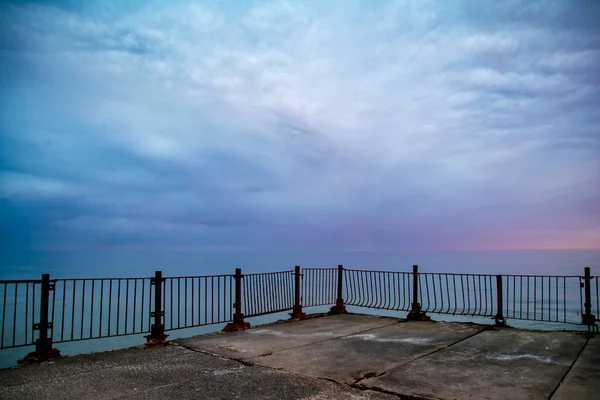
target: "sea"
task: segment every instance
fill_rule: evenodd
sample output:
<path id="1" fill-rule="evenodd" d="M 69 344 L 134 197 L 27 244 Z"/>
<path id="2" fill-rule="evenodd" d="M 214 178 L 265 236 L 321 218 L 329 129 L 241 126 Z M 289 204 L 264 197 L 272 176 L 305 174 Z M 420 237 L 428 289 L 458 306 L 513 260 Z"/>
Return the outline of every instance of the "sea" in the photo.
<path id="1" fill-rule="evenodd" d="M 159 269 L 165 276 L 187 276 L 233 274 L 236 268 L 241 268 L 244 274 L 291 270 L 297 265 L 303 268 L 332 268 L 341 265 L 351 269 L 410 272 L 413 265 L 419 265 L 419 271 L 425 273 L 448 272 L 464 274 L 478 274 L 583 276 L 584 267 L 589 267 L 593 276 L 600 276 L 600 250 L 497 250 L 475 251 L 278 251 L 212 251 L 172 250 L 168 251 L 155 249 L 131 250 L 99 249 L 70 251 L 14 251 L 0 250 L 0 280 L 40 279 L 41 275 L 47 273 L 53 278 L 134 278 L 151 277 Z M 146 342 L 142 335 L 133 335 L 58 344 L 57 348 L 65 355 L 93 352 L 140 345 Z M 29 346 L 0 350 L 0 369 L 15 365 L 17 360 L 33 349 Z M 512 321 L 508 318 L 507 323 L 512 326 L 529 329 L 574 329 L 573 326 L 532 321 Z M 199 327 L 169 332 L 169 339 L 217 331 L 223 328 L 223 324 L 211 326 Z M 434 314 L 431 319 L 442 321 L 464 321 L 482 323 L 491 323 L 490 318 Z M 349 307 L 349 311 L 399 317 L 405 317 L 406 312 L 374 310 L 365 308 Z M 278 313 L 248 319 L 254 325 L 271 322 L 289 317 L 287 313 Z M 327 311 L 328 307 L 306 308 L 309 313 Z M 5 321 L 7 329 L 10 321 Z"/>

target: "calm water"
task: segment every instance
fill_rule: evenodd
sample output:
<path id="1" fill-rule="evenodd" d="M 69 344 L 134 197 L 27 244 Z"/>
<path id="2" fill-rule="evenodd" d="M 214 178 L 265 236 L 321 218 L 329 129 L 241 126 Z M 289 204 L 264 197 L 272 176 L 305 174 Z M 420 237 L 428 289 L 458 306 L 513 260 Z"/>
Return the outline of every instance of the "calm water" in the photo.
<path id="1" fill-rule="evenodd" d="M 446 272 L 508 274 L 550 274 L 563 275 L 580 274 L 586 265 L 596 272 L 600 271 L 600 250 L 498 251 L 391 252 L 294 252 L 282 251 L 208 252 L 124 251 L 104 250 L 102 251 L 6 252 L 0 255 L 0 279 L 37 278 L 43 273 L 49 273 L 55 278 L 106 277 L 140 277 L 152 275 L 155 270 L 162 270 L 164 275 L 198 275 L 222 273 L 233 273 L 235 268 L 242 268 L 244 272 L 261 272 L 292 269 L 296 264 L 305 267 L 334 267 L 342 263 L 346 268 L 376 269 L 398 271 L 410 271 L 413 264 L 419 264 L 421 272 Z"/>
<path id="2" fill-rule="evenodd" d="M 0 279 L 38 279 L 42 273 L 50 273 L 52 278 L 133 277 L 151 277 L 155 270 L 162 270 L 165 276 L 228 274 L 241 267 L 245 273 L 290 270 L 296 265 L 304 267 L 334 267 L 341 263 L 347 268 L 410 272 L 413 264 L 418 264 L 421 272 L 444 272 L 498 274 L 581 275 L 585 266 L 591 267 L 592 275 L 600 275 L 600 250 L 503 251 L 389 252 L 300 252 L 278 251 L 264 252 L 254 251 L 232 252 L 152 251 L 123 251 L 105 250 L 101 251 L 47 251 L 2 253 L 0 260 Z M 112 338 L 61 344 L 57 346 L 64 355 L 137 345 L 145 341 L 140 335 Z M 32 349 L 26 347 L 0 351 L 0 367 L 10 366 Z M 539 329 L 573 329 L 573 326 L 509 320 L 509 325 Z M 183 337 L 221 329 L 222 325 L 188 329 L 169 333 L 172 337 Z M 456 317 L 445 315 L 432 315 L 435 320 L 456 320 L 489 323 L 489 318 Z M 251 319 L 253 325 L 288 317 L 285 312 Z M 350 311 L 403 317 L 405 313 L 376 311 L 360 308 L 349 308 Z M 328 307 L 306 309 L 310 312 L 326 311 Z"/>

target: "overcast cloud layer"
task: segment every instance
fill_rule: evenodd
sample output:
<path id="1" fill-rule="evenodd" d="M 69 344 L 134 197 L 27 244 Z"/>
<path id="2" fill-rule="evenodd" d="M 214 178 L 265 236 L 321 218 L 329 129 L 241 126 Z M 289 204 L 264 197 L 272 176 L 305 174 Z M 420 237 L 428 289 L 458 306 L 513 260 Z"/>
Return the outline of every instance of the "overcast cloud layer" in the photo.
<path id="1" fill-rule="evenodd" d="M 42 248 L 121 247 L 138 248 L 469 249 L 502 248 L 600 248 L 600 1 L 317 1 L 111 2 L 4 2 L 0 5 L 1 241 L 8 247 Z"/>

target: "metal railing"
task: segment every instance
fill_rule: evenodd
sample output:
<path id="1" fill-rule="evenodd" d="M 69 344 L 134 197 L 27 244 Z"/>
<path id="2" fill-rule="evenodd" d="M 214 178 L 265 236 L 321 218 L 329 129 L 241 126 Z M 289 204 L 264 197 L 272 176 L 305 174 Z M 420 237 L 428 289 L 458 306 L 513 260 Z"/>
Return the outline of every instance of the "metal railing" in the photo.
<path id="1" fill-rule="evenodd" d="M 53 343 L 58 343 L 90 339 L 137 334 L 149 332 L 151 322 L 149 316 L 152 295 L 149 278 L 119 278 L 115 279 L 59 279 L 53 280 L 50 295 L 50 317 Z"/>
<path id="2" fill-rule="evenodd" d="M 599 277 L 592 277 L 588 267 L 582 276 L 497 275 L 441 273 L 420 273 L 416 264 L 412 272 L 398 272 L 344 269 L 341 265 L 336 268 L 301 268 L 297 265 L 294 270 L 243 275 L 240 268 L 230 275 L 163 277 L 160 270 L 151 278 L 118 278 L 52 279 L 45 273 L 40 280 L 0 280 L 0 349 L 35 345 L 34 357 L 43 358 L 58 354 L 53 345 L 59 343 L 128 335 L 145 334 L 150 343 L 165 341 L 168 331 L 215 324 L 227 323 L 224 331 L 240 330 L 250 327 L 244 318 L 292 310 L 292 319 L 306 319 L 303 307 L 332 305 L 331 313 L 346 313 L 346 305 L 384 310 L 408 311 L 407 319 L 426 320 L 428 313 L 493 317 L 497 324 L 504 324 L 506 319 L 566 323 L 584 326 L 590 331 L 598 329 L 595 316 L 600 314 Z"/>
<path id="3" fill-rule="evenodd" d="M 243 284 L 243 309 L 246 317 L 256 316 L 285 311 L 292 310 L 294 305 L 294 271 L 285 271 L 281 272 L 263 273 L 248 274 L 244 275 Z"/>
<path id="4" fill-rule="evenodd" d="M 302 296 L 303 306 L 307 307 L 318 306 L 333 304 L 336 302 L 337 272 L 337 268 L 305 268 L 301 270 L 303 275 L 302 290 Z"/>
<path id="5" fill-rule="evenodd" d="M 5 348 L 27 346 L 34 342 L 34 327 L 39 319 L 39 305 L 40 299 L 39 288 L 42 280 L 7 280 L 5 281 L 0 281 L 0 285 L 2 305 L 0 336 L 0 349 Z"/>
<path id="6" fill-rule="evenodd" d="M 434 273 L 420 273 L 419 278 L 419 298 L 422 312 L 456 315 L 486 316 L 495 316 L 497 312 L 496 308 L 496 293 L 493 289 L 496 285 L 496 275 L 474 274 Z"/>
<path id="7" fill-rule="evenodd" d="M 504 316 L 511 319 L 578 324 L 582 324 L 583 307 L 582 298 L 582 278 L 577 276 L 559 276 L 507 275 L 502 277 L 505 297 L 504 308 Z"/>
<path id="8" fill-rule="evenodd" d="M 234 318 L 232 309 L 234 280 L 232 275 L 214 275 L 207 276 L 165 277 L 163 285 L 163 303 L 165 331 L 176 330 L 221 323 L 230 322 Z"/>
<path id="9" fill-rule="evenodd" d="M 411 273 L 344 269 L 345 304 L 354 306 L 386 310 L 407 311 L 411 309 L 411 291 L 410 283 L 412 278 Z"/>

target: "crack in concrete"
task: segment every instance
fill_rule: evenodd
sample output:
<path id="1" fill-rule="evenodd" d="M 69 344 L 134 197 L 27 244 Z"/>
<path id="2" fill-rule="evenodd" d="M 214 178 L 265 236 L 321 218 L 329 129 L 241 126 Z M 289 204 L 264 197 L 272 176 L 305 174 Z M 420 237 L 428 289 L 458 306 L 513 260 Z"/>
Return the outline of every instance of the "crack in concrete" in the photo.
<path id="1" fill-rule="evenodd" d="M 256 364 L 252 362 L 239 358 L 233 358 L 222 356 L 221 355 L 204 350 L 193 348 L 188 347 L 181 344 L 175 343 L 169 343 L 168 345 L 184 348 L 190 351 L 197 352 L 203 354 L 208 355 L 215 358 L 224 360 L 228 360 L 237 362 L 246 366 L 255 366 Z"/>
<path id="2" fill-rule="evenodd" d="M 447 345 L 444 345 L 426 352 L 420 354 L 395 366 L 376 374 L 373 376 L 364 376 L 355 381 L 352 385 L 357 385 L 358 388 L 362 385 L 360 382 L 365 379 L 368 379 L 374 377 L 378 377 L 386 374 L 393 370 L 401 367 L 438 352 L 461 342 L 469 339 L 483 332 L 492 329 L 490 328 L 485 328 L 484 328 L 470 335 L 456 341 Z M 366 385 L 365 388 L 369 388 Z"/>
<path id="3" fill-rule="evenodd" d="M 296 372 L 281 368 L 266 366 L 246 361 L 242 359 L 225 357 L 207 351 L 187 347 L 180 344 L 170 343 L 167 345 L 171 345 L 184 348 L 188 350 L 211 356 L 215 358 L 237 362 L 247 367 L 254 367 L 263 368 L 274 371 L 281 371 L 281 370 L 302 376 L 308 376 Z M 387 394 L 393 395 L 403 400 L 431 400 L 431 399 L 412 397 L 401 397 L 401 395 L 378 388 L 359 387 L 354 385 L 340 382 L 332 378 L 324 377 L 313 377 L 313 378 L 333 383 L 340 387 L 347 386 L 355 390 L 366 391 L 370 390 Z M 146 390 L 143 392 L 154 390 L 162 387 L 161 385 L 160 387 L 152 388 Z M 184 383 L 182 382 L 165 385 L 164 386 L 169 386 Z M 122 398 L 132 397 L 131 394 Z M 368 372 L 366 375 L 370 376 Z M 375 372 L 371 373 L 375 375 Z M 439 399 L 432 399 L 437 400 Z"/>
<path id="4" fill-rule="evenodd" d="M 473 337 L 485 331 L 494 329 L 491 327 L 483 327 L 483 328 L 468 336 L 451 343 L 420 354 L 406 361 L 384 371 L 380 372 L 372 371 L 365 373 L 362 377 L 356 378 L 354 382 L 350 383 L 340 382 L 334 379 L 326 377 L 316 377 L 316 378 L 341 385 L 345 385 L 349 387 L 363 391 L 369 391 L 367 390 L 393 395 L 403 400 L 443 400 L 436 398 L 402 394 L 387 390 L 379 387 L 366 385 L 361 383 L 363 380 L 384 375 L 388 372 L 406 365 Z M 281 368 L 277 368 L 254 363 L 246 360 L 254 359 L 282 352 L 342 338 L 362 334 L 396 324 L 406 322 L 403 320 L 398 320 L 386 325 L 360 331 L 294 347 L 253 357 L 246 359 L 225 357 L 208 351 L 188 347 L 181 344 L 170 344 L 185 348 L 189 350 L 212 356 L 221 359 L 234 361 L 248 367 L 257 366 L 271 370 L 281 370 Z"/>

